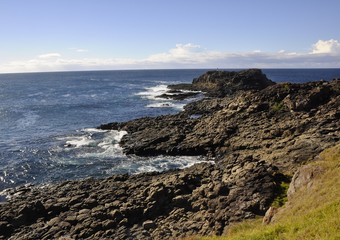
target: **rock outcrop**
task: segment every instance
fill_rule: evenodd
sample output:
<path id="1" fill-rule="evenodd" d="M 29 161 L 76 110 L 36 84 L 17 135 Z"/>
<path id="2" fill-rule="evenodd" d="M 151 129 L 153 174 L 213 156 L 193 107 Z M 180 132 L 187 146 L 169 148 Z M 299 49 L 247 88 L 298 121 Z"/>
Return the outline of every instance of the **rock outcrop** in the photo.
<path id="1" fill-rule="evenodd" d="M 299 168 L 294 174 L 288 189 L 287 194 L 288 200 L 290 200 L 295 193 L 300 189 L 304 187 L 309 188 L 313 185 L 313 180 L 319 175 L 323 173 L 323 169 L 319 166 L 309 165 L 304 165 Z"/>
<path id="2" fill-rule="evenodd" d="M 273 84 L 260 70 L 252 69 L 239 72 L 211 71 L 194 80 L 192 84 L 170 86 L 174 91 L 203 91 L 209 97 L 187 105 L 183 111 L 175 115 L 142 118 L 126 122 L 104 124 L 99 128 L 128 131 L 120 143 L 126 153 L 146 156 L 163 154 L 168 155 L 203 155 L 214 160 L 215 164 L 202 163 L 183 170 L 174 170 L 162 173 L 148 173 L 136 175 L 117 175 L 104 179 L 88 179 L 72 181 L 40 187 L 24 187 L 7 191 L 11 198 L 6 202 L 0 204 L 0 239 L 175 239 L 192 235 L 220 235 L 226 231 L 230 223 L 264 214 L 269 208 L 277 193 L 281 181 L 286 178 L 284 174 L 292 174 L 305 162 L 312 159 L 323 150 L 339 142 L 340 130 L 340 80 L 311 82 L 302 84 Z M 299 177 L 294 177 L 293 186 L 297 188 L 314 173 L 307 169 L 303 175 L 301 169 Z M 269 223 L 273 215 L 273 211 L 266 218 Z"/>
<path id="3" fill-rule="evenodd" d="M 14 197 L 0 206 L 0 239 L 32 239 L 57 239 L 61 237 L 68 239 L 163 239 L 176 238 L 198 234 L 205 235 L 222 234 L 230 223 L 253 217 L 264 213 L 269 206 L 275 196 L 274 192 L 277 178 L 277 170 L 269 164 L 251 157 L 241 158 L 233 154 L 227 159 L 216 164 L 202 163 L 181 171 L 177 170 L 164 173 L 150 173 L 130 176 L 126 175 L 117 175 L 102 180 L 88 179 L 77 181 L 70 181 L 50 186 L 25 188 L 25 191 L 13 191 Z"/>
<path id="4" fill-rule="evenodd" d="M 239 91 L 232 95 L 221 98 L 204 99 L 187 105 L 184 111 L 176 115 L 164 116 L 153 118 L 144 118 L 124 123 L 114 123 L 101 126 L 101 128 L 123 130 L 129 133 L 123 137 L 121 144 L 127 154 L 148 155 L 166 154 L 171 155 L 206 155 L 222 159 L 226 154 L 235 153 L 245 156 L 253 155 L 273 163 L 283 171 L 292 174 L 300 164 L 312 158 L 326 148 L 332 146 L 339 141 L 340 131 L 340 80 L 334 80 L 329 82 L 321 81 L 302 84 L 277 84 L 258 91 Z"/>
<path id="5" fill-rule="evenodd" d="M 275 83 L 268 79 L 265 74 L 263 74 L 261 70 L 257 69 L 250 69 L 237 72 L 235 71 L 210 71 L 193 80 L 192 86 L 194 90 L 199 90 L 205 92 L 210 96 L 217 97 L 223 97 L 231 94 L 241 90 L 259 90 L 275 84 Z"/>

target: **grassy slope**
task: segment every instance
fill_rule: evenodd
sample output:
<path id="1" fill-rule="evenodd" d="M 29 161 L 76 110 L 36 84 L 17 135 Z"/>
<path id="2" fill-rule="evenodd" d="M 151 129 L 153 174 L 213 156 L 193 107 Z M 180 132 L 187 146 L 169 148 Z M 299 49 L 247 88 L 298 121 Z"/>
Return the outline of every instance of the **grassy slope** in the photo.
<path id="1" fill-rule="evenodd" d="M 278 239 L 282 240 L 297 239 L 340 239 L 340 143 L 337 146 L 325 151 L 320 155 L 320 159 L 312 164 L 321 166 L 324 170 L 323 174 L 317 176 L 311 188 L 308 189 L 304 188 L 300 190 L 295 194 L 290 202 L 285 205 L 281 211 L 277 214 L 275 222 L 268 225 L 263 225 L 261 219 L 246 221 L 235 225 L 231 227 L 227 236 L 219 237 L 192 238 L 190 239 L 213 240 L 269 240 Z"/>

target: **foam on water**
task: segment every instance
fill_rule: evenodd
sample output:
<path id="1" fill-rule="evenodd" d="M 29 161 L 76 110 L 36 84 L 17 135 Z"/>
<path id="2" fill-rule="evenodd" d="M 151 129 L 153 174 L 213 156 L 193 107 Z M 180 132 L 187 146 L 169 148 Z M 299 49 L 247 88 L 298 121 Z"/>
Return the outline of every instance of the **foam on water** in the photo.
<path id="1" fill-rule="evenodd" d="M 119 144 L 122 138 L 128 132 L 124 131 L 108 130 L 103 130 L 88 128 L 89 129 L 84 129 L 79 132 L 80 136 L 74 136 L 59 138 L 61 140 L 65 142 L 64 147 L 58 150 L 61 151 L 74 151 L 75 158 L 60 158 L 55 159 L 56 162 L 68 165 L 93 165 L 100 168 L 105 165 L 104 175 L 107 176 L 116 173 L 124 173 L 135 174 L 144 172 L 157 171 L 159 172 L 177 168 L 181 169 L 192 166 L 197 163 L 207 162 L 204 157 L 196 156 L 175 156 L 140 157 L 133 155 L 126 156 Z"/>
<path id="2" fill-rule="evenodd" d="M 167 86 L 162 84 L 163 85 L 159 85 L 152 87 L 146 87 L 145 90 L 147 91 L 143 91 L 135 94 L 138 96 L 142 96 L 140 97 L 145 98 L 151 100 L 159 100 L 161 99 L 156 97 L 159 96 L 168 92 L 166 91 L 170 91 L 169 90 Z"/>
<path id="3" fill-rule="evenodd" d="M 15 74 L 0 74 L 0 190 L 10 187 L 15 187 L 30 183 L 37 184 L 90 177 L 104 177 L 111 173 L 136 173 L 144 171 L 161 171 L 173 168 L 181 168 L 200 162 L 203 158 L 189 157 L 172 157 L 164 156 L 160 157 L 142 158 L 134 156 L 125 156 L 119 144 L 123 132 L 107 131 L 86 128 L 113 121 L 123 122 L 142 117 L 175 114 L 186 104 L 200 97 L 199 95 L 183 100 L 162 99 L 157 97 L 165 93 L 171 94 L 166 85 L 181 83 L 191 83 L 192 79 L 207 71 L 203 69 L 198 70 L 154 70 L 71 72 Z M 323 79 L 328 80 L 339 77 L 340 69 L 313 69 L 309 70 L 299 69 L 267 69 L 263 71 L 271 79 L 277 82 L 298 80 L 302 82 Z M 192 115 L 193 119 L 200 115 Z"/>
<path id="4" fill-rule="evenodd" d="M 183 110 L 185 105 L 190 102 L 199 99 L 201 96 L 199 98 L 195 97 L 188 98 L 184 100 L 177 100 L 167 99 L 159 97 L 160 96 L 164 94 L 171 95 L 175 95 L 179 93 L 172 93 L 168 87 L 167 85 L 162 84 L 152 87 L 146 87 L 144 91 L 137 93 L 134 95 L 140 96 L 145 99 L 148 99 L 151 103 L 147 104 L 145 108 L 171 108 L 182 111 Z M 192 92 L 197 92 L 195 91 L 182 90 L 181 92 L 183 93 Z"/>
<path id="5" fill-rule="evenodd" d="M 147 108 L 174 108 L 179 110 L 183 110 L 185 105 L 187 104 L 182 103 L 166 102 L 157 102 L 155 103 L 154 103 L 146 105 Z"/>
<path id="6" fill-rule="evenodd" d="M 109 174 L 122 173 L 136 174 L 146 172 L 159 172 L 166 171 L 172 169 L 183 169 L 194 165 L 198 163 L 205 163 L 214 164 L 214 161 L 207 161 L 204 157 L 196 156 L 167 156 L 147 157 L 149 158 L 143 157 L 132 156 L 128 157 L 118 165 L 111 169 L 106 172 Z"/>
<path id="7" fill-rule="evenodd" d="M 56 148 L 55 147 L 54 151 L 59 152 L 69 152 L 73 151 L 77 159 L 87 159 L 91 158 L 95 159 L 106 158 L 113 158 L 122 157 L 123 153 L 122 149 L 119 144 L 119 143 L 122 138 L 128 132 L 124 131 L 108 130 L 103 130 L 92 128 L 87 128 L 78 132 L 77 135 L 63 137 L 59 137 L 58 140 L 62 142 L 62 147 Z"/>

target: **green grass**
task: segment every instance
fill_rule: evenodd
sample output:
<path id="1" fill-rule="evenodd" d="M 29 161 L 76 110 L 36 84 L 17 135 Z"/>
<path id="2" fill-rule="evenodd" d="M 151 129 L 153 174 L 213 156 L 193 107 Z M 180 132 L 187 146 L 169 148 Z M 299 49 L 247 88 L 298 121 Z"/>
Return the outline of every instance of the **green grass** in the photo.
<path id="1" fill-rule="evenodd" d="M 280 240 L 303 239 L 311 239 L 340 240 L 340 148 L 340 143 L 337 146 L 327 150 L 320 154 L 320 160 L 310 164 L 322 166 L 324 172 L 315 178 L 313 185 L 309 188 L 303 188 L 296 193 L 292 198 L 281 210 L 276 216 L 275 222 L 268 225 L 263 225 L 261 218 L 253 220 L 248 220 L 230 227 L 227 235 L 222 237 L 193 237 L 188 239 L 195 240 Z"/>

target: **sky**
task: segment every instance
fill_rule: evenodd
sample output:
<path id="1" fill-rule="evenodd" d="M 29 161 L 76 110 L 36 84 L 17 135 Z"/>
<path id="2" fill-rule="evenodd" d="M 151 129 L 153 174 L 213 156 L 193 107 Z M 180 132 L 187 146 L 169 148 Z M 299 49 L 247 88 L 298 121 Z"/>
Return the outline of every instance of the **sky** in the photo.
<path id="1" fill-rule="evenodd" d="M 135 69 L 210 68 L 340 68 L 340 0 L 164 0 L 0 0 L 0 73 L 25 72 L 100 70 Z"/>

